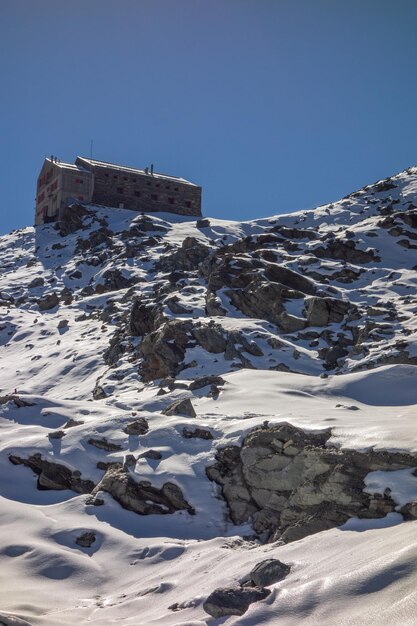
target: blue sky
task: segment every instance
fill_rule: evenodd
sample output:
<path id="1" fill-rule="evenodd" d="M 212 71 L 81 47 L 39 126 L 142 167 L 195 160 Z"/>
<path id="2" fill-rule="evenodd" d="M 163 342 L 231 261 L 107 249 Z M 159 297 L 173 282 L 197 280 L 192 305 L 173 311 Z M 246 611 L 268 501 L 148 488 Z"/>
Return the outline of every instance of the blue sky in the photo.
<path id="1" fill-rule="evenodd" d="M 416 42 L 417 2 L 410 0 L 177 0 L 0 0 L 0 66 L 2 81 L 0 104 L 1 201 L 0 233 L 33 223 L 35 181 L 45 155 L 53 154 L 72 162 L 77 154 L 89 155 L 91 138 L 94 142 L 94 158 L 140 167 L 154 163 L 156 171 L 182 176 L 202 185 L 204 214 L 233 219 L 249 219 L 313 206 L 334 200 L 364 185 L 417 163 L 417 47 Z"/>

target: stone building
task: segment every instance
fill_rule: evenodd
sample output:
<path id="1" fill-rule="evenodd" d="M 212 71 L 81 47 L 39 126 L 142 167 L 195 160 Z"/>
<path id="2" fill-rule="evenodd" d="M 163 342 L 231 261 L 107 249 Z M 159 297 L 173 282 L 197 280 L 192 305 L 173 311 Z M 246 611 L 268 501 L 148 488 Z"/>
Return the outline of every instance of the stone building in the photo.
<path id="1" fill-rule="evenodd" d="M 201 216 L 201 187 L 184 179 L 154 172 L 152 167 L 143 170 L 81 157 L 77 157 L 74 164 L 62 162 L 52 156 L 45 160 L 38 178 L 35 221 L 36 225 L 54 221 L 59 219 L 60 210 L 74 202 L 129 209 L 142 212 L 164 211 L 182 215 Z"/>

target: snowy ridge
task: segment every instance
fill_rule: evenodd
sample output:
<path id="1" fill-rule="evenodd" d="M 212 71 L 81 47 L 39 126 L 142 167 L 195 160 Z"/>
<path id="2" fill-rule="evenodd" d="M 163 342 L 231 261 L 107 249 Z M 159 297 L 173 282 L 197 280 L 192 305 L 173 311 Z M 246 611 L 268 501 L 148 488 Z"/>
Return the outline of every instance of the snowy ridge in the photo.
<path id="1" fill-rule="evenodd" d="M 383 494 L 388 486 L 396 508 L 380 519 L 351 519 L 341 528 L 333 528 L 290 543 L 261 543 L 249 523 L 234 525 L 216 485 L 205 476 L 218 451 L 227 446 L 240 446 L 252 429 L 287 422 L 310 433 L 332 428 L 327 445 L 364 452 L 390 450 L 414 456 L 417 450 L 417 295 L 417 167 L 369 186 L 340 201 L 317 209 L 246 222 L 189 218 L 167 214 L 138 215 L 127 210 L 77 206 L 58 228 L 53 225 L 18 230 L 0 239 L 0 463 L 3 480 L 0 489 L 0 623 L 17 624 L 124 623 L 195 625 L 226 623 L 207 615 L 202 604 L 215 587 L 241 582 L 256 563 L 271 557 L 292 565 L 290 575 L 272 586 L 266 600 L 252 604 L 245 615 L 228 617 L 226 624 L 414 624 L 416 569 L 415 521 L 404 523 L 400 508 L 417 499 L 417 481 L 411 469 L 371 473 L 365 481 L 367 492 Z M 93 496 L 104 501 L 99 507 L 88 489 L 37 489 L 40 473 L 21 463 L 33 458 L 62 466 L 75 479 L 98 485 L 113 463 L 135 482 L 155 489 L 155 506 L 170 506 L 160 495 L 168 482 L 178 487 L 195 514 L 180 506 L 169 514 L 140 515 L 124 508 L 104 489 Z M 197 417 L 168 412 L 173 402 L 190 398 Z M 128 434 L 129 425 L 143 417 L 148 427 L 138 434 Z M 89 548 L 75 542 L 84 532 L 96 535 Z M 197 428 L 212 437 L 184 436 Z"/>

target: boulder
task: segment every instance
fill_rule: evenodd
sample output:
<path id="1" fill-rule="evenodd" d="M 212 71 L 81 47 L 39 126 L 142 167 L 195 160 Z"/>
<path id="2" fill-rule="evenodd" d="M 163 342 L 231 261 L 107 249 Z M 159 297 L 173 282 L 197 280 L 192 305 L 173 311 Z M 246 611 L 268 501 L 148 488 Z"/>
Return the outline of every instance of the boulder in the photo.
<path id="1" fill-rule="evenodd" d="M 31 468 L 34 473 L 38 475 L 38 489 L 43 490 L 47 489 L 58 490 L 70 489 L 78 493 L 91 493 L 95 486 L 92 481 L 81 478 L 81 473 L 77 470 L 72 470 L 63 465 L 43 459 L 40 453 L 36 453 L 26 458 L 22 458 L 16 455 L 9 455 L 10 462 L 15 465 L 23 465 Z"/>
<path id="2" fill-rule="evenodd" d="M 184 438 L 188 439 L 197 438 L 203 439 L 206 440 L 213 440 L 213 436 L 211 432 L 207 429 L 201 428 L 190 429 L 186 427 L 184 427 L 182 433 Z"/>
<path id="3" fill-rule="evenodd" d="M 137 418 L 137 419 L 127 424 L 123 430 L 126 434 L 131 435 L 136 435 L 136 436 L 145 434 L 149 431 L 149 426 L 148 421 L 144 418 Z"/>
<path id="4" fill-rule="evenodd" d="M 194 418 L 196 417 L 196 413 L 190 399 L 186 398 L 182 399 L 176 401 L 172 403 L 162 411 L 163 414 L 168 416 L 175 415 L 181 415 Z"/>
<path id="5" fill-rule="evenodd" d="M 254 585 L 260 587 L 267 587 L 285 578 L 289 573 L 291 569 L 289 565 L 283 563 L 277 559 L 266 559 L 255 566 L 249 574 L 249 578 Z"/>
<path id="6" fill-rule="evenodd" d="M 147 481 L 136 482 L 128 471 L 124 470 L 120 464 L 112 464 L 107 470 L 103 477 L 94 490 L 92 495 L 95 496 L 99 491 L 103 491 L 107 492 L 124 508 L 142 515 L 155 514 L 168 514 L 180 510 L 186 510 L 189 514 L 194 514 L 194 510 L 184 498 L 180 488 L 176 485 L 172 483 L 165 483 L 161 489 L 154 487 Z"/>
<path id="7" fill-rule="evenodd" d="M 252 603 L 265 599 L 271 593 L 270 590 L 258 587 L 248 587 L 232 586 L 217 589 L 210 594 L 203 605 L 204 610 L 210 615 L 215 618 L 219 618 L 232 615 L 236 615 L 240 616 L 244 614 Z"/>
<path id="8" fill-rule="evenodd" d="M 99 449 L 105 450 L 110 452 L 122 450 L 122 445 L 118 444 L 108 441 L 104 436 L 103 438 L 89 438 L 88 441 L 89 444 Z"/>
<path id="9" fill-rule="evenodd" d="M 37 300 L 37 303 L 41 311 L 49 310 L 59 305 L 59 300 L 58 296 L 56 292 L 52 292 L 47 294 Z"/>
<path id="10" fill-rule="evenodd" d="M 94 532 L 92 531 L 86 531 L 76 538 L 75 543 L 80 546 L 86 548 L 90 548 L 92 544 L 96 541 L 96 536 Z"/>

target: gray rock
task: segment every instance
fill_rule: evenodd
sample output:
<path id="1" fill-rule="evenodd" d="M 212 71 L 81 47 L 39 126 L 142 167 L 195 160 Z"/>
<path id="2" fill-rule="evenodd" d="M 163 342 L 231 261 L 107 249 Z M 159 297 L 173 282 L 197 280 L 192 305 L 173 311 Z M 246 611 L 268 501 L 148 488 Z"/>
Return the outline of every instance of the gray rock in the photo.
<path id="1" fill-rule="evenodd" d="M 39 452 L 25 459 L 15 455 L 10 455 L 8 460 L 15 465 L 23 465 L 32 469 L 33 472 L 38 475 L 38 489 L 42 490 L 45 489 L 59 490 L 70 489 L 78 493 L 90 493 L 94 488 L 94 484 L 91 480 L 82 479 L 79 471 L 73 471 L 63 465 L 43 459 Z"/>
<path id="2" fill-rule="evenodd" d="M 131 435 L 142 435 L 148 432 L 149 428 L 148 421 L 144 418 L 137 418 L 137 419 L 127 424 L 123 430 L 126 434 Z"/>
<path id="3" fill-rule="evenodd" d="M 285 578 L 289 573 L 291 569 L 289 565 L 283 563 L 277 559 L 266 559 L 255 566 L 249 574 L 250 579 L 255 586 L 266 587 L 271 585 Z"/>
<path id="4" fill-rule="evenodd" d="M 213 436 L 211 432 L 207 429 L 201 428 L 190 429 L 186 427 L 184 427 L 182 433 L 184 438 L 189 439 L 194 438 L 198 438 L 206 440 L 213 440 Z"/>
<path id="5" fill-rule="evenodd" d="M 158 451 L 153 449 L 150 449 L 138 455 L 138 458 L 147 458 L 153 460 L 159 460 L 162 458 L 162 454 Z"/>
<path id="6" fill-rule="evenodd" d="M 118 451 L 122 449 L 121 445 L 109 441 L 104 437 L 102 438 L 89 438 L 88 441 L 89 444 L 99 449 L 105 450 L 110 452 L 114 451 Z"/>
<path id="7" fill-rule="evenodd" d="M 36 277 L 28 284 L 28 288 L 30 289 L 42 286 L 45 284 L 44 278 L 42 277 Z"/>
<path id="8" fill-rule="evenodd" d="M 167 408 L 162 411 L 163 414 L 168 416 L 175 415 L 182 415 L 193 418 L 196 417 L 196 413 L 190 399 L 186 398 L 187 399 L 178 400 L 169 405 Z"/>
<path id="9" fill-rule="evenodd" d="M 209 595 L 203 605 L 204 610 L 210 615 L 215 618 L 219 618 L 232 615 L 236 615 L 240 616 L 244 614 L 252 603 L 265 599 L 271 593 L 270 590 L 257 587 L 249 587 L 231 586 L 233 587 L 218 588 Z"/>
<path id="10" fill-rule="evenodd" d="M 56 292 L 52 292 L 52 293 L 45 294 L 45 295 L 37 300 L 37 303 L 41 311 L 49 310 L 59 305 L 59 300 L 58 296 Z"/>
<path id="11" fill-rule="evenodd" d="M 155 514 L 164 514 L 173 513 L 178 510 L 185 510 L 194 515 L 194 510 L 185 499 L 179 487 L 172 483 L 165 483 L 161 489 L 152 486 L 149 481 L 144 481 L 136 482 L 132 477 L 129 472 L 124 470 L 121 464 L 113 464 L 107 470 L 105 474 L 92 493 L 93 497 L 101 491 L 107 492 L 124 508 L 142 515 Z"/>
<path id="12" fill-rule="evenodd" d="M 78 537 L 77 536 L 75 543 L 80 546 L 86 548 L 90 548 L 92 544 L 96 541 L 96 536 L 94 532 L 92 531 L 87 531 L 83 533 Z"/>

